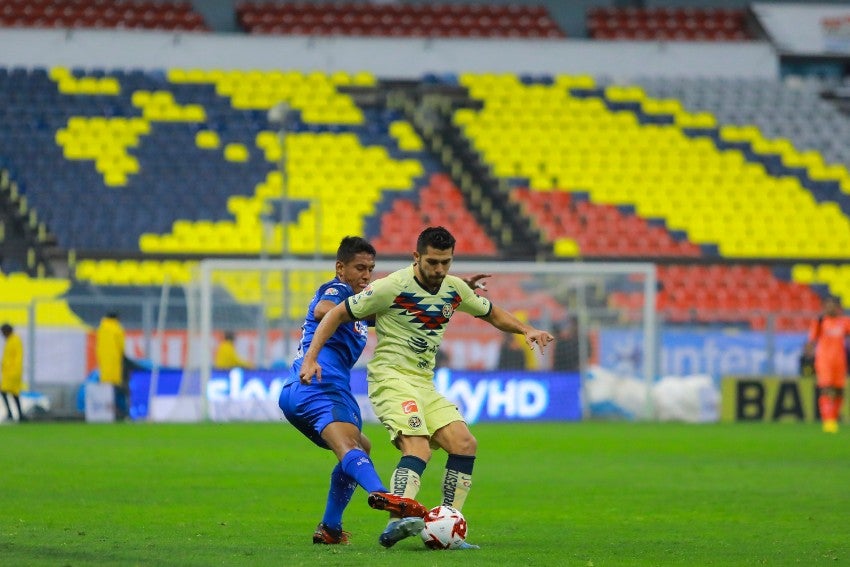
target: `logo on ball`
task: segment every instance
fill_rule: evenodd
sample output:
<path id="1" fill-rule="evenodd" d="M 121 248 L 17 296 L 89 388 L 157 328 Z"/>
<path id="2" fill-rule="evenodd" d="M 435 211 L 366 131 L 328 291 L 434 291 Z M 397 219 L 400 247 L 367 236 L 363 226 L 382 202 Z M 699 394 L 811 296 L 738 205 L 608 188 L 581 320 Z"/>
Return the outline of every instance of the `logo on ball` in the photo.
<path id="1" fill-rule="evenodd" d="M 430 510 L 424 518 L 425 526 L 420 535 L 426 547 L 439 550 L 455 549 L 461 546 L 465 540 L 467 533 L 467 522 L 460 511 L 450 506 L 439 506 Z"/>

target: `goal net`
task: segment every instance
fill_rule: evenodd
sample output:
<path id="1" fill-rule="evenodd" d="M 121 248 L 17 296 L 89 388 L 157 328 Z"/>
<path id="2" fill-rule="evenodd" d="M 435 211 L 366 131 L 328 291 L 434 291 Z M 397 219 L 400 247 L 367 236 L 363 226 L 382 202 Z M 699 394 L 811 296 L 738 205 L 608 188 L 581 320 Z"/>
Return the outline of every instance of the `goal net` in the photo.
<path id="1" fill-rule="evenodd" d="M 496 304 L 539 328 L 553 331 L 557 341 L 542 355 L 527 348 L 519 337 L 502 333 L 488 324 L 462 313 L 455 316 L 444 337 L 435 378 L 438 387 L 458 403 L 467 419 L 567 419 L 616 416 L 637 419 L 651 417 L 650 387 L 656 375 L 658 355 L 655 302 L 656 274 L 653 263 L 579 263 L 487 262 L 455 260 L 451 273 L 464 276 L 487 272 L 486 290 L 479 290 Z M 197 308 L 190 310 L 189 357 L 184 375 L 198 378 L 192 390 L 198 399 L 199 417 L 216 421 L 283 419 L 276 402 L 297 349 L 301 325 L 316 288 L 334 276 L 334 260 L 204 260 L 199 265 L 196 278 L 187 293 L 194 295 Z M 375 335 L 370 331 L 369 342 L 353 373 L 352 386 L 367 420 L 374 418 L 365 393 L 365 365 L 374 349 Z M 248 364 L 235 368 L 216 368 L 213 360 L 226 331 L 234 334 L 237 353 Z M 375 279 L 409 264 L 409 260 L 379 258 Z"/>

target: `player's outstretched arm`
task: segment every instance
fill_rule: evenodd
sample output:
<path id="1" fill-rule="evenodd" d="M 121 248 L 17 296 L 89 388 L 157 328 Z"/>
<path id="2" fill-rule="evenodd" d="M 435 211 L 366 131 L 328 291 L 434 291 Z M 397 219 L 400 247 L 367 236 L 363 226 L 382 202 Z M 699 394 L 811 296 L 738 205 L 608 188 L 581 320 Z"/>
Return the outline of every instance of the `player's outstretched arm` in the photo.
<path id="1" fill-rule="evenodd" d="M 523 334 L 528 345 L 533 349 L 535 344 L 539 345 L 539 349 L 542 354 L 546 345 L 555 340 L 549 332 L 537 329 L 519 320 L 511 313 L 497 306 L 493 306 L 491 313 L 483 319 L 500 330 L 516 334 Z"/>
<path id="2" fill-rule="evenodd" d="M 321 381 L 321 367 L 317 361 L 320 350 L 341 324 L 352 320 L 346 309 L 345 301 L 326 313 L 317 327 L 313 337 L 309 348 L 305 354 L 299 373 L 299 378 L 302 384 L 309 384 L 315 375 L 317 381 Z"/>

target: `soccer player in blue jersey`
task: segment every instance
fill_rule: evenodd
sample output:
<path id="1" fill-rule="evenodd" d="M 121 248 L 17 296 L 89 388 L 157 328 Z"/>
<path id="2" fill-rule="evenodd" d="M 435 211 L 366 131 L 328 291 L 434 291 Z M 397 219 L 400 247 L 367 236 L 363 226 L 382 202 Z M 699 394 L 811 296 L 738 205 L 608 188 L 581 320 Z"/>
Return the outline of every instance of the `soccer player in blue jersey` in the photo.
<path id="1" fill-rule="evenodd" d="M 428 510 L 413 499 L 390 494 L 380 479 L 369 456 L 371 442 L 362 432 L 361 411 L 350 389 L 350 371 L 362 353 L 367 342 L 367 322 L 353 321 L 338 327 L 329 339 L 319 358 L 325 371 L 320 380 L 298 379 L 304 353 L 308 350 L 318 324 L 329 311 L 349 297 L 364 290 L 369 283 L 375 266 L 375 249 L 366 239 L 349 236 L 342 239 L 337 252 L 335 277 L 319 287 L 308 308 L 297 355 L 279 398 L 279 405 L 288 421 L 319 447 L 333 451 L 339 461 L 333 470 L 324 515 L 313 536 L 315 544 L 348 544 L 350 534 L 342 530 L 342 515 L 358 484 L 369 493 L 369 506 L 403 517 L 398 529 L 408 535 L 419 532 L 425 526 L 422 518 Z"/>
<path id="2" fill-rule="evenodd" d="M 526 324 L 472 291 L 470 283 L 448 273 L 453 258 L 455 239 L 444 227 L 429 227 L 420 234 L 413 257 L 413 265 L 379 279 L 328 312 L 315 331 L 310 347 L 304 355 L 300 371 L 301 380 L 324 376 L 323 354 L 339 326 L 350 325 L 352 321 L 375 317 L 378 341 L 374 356 L 367 366 L 369 396 L 377 415 L 389 432 L 391 441 L 403 453 L 391 481 L 393 495 L 415 498 L 420 486 L 420 479 L 432 454 L 432 446 L 444 449 L 448 455 L 442 481 L 443 504 L 461 510 L 471 486 L 477 443 L 456 405 L 436 390 L 433 380 L 435 361 L 447 324 L 458 310 L 482 319 L 502 331 L 523 335 L 528 345 L 542 349 L 555 338 L 549 333 Z M 409 534 L 396 528 L 392 520 L 380 538 L 381 544 L 388 548 Z M 466 543 L 465 548 L 477 547 Z"/>

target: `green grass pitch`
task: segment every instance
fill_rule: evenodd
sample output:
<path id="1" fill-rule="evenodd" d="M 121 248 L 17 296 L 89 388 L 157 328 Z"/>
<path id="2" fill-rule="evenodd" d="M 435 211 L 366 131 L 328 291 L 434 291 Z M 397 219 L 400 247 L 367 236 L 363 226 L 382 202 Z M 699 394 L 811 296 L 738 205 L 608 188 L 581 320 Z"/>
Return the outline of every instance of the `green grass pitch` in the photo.
<path id="1" fill-rule="evenodd" d="M 829 436 L 813 424 L 698 425 L 588 422 L 556 424 L 479 424 L 471 427 L 480 441 L 473 488 L 464 510 L 469 524 L 468 541 L 481 545 L 480 551 L 430 552 L 414 537 L 386 551 L 376 543 L 386 515 L 368 508 L 361 488 L 346 513 L 345 528 L 353 533 L 351 546 L 315 546 L 310 537 L 323 509 L 332 455 L 317 449 L 285 423 L 168 425 L 138 424 L 95 425 L 38 423 L 0 427 L 0 564 L 65 566 L 354 565 L 362 566 L 435 565 L 571 565 L 587 567 L 643 565 L 850 565 L 850 428 Z M 366 431 L 373 441 L 373 456 L 382 478 L 388 478 L 398 457 L 380 426 L 368 425 Z M 426 505 L 438 505 L 438 485 L 446 454 L 437 452 L 424 477 L 420 498 Z"/>

